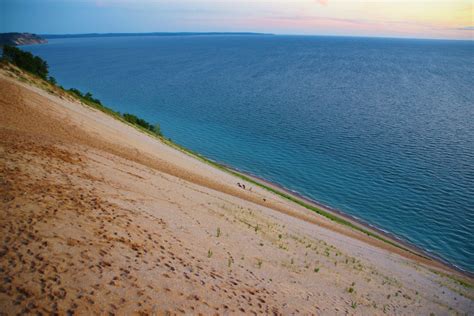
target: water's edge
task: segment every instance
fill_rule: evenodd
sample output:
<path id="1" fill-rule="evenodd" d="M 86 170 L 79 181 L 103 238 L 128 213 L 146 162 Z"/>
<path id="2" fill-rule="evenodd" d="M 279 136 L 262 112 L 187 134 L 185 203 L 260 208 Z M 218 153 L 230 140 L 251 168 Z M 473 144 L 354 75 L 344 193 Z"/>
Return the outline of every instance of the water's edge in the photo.
<path id="1" fill-rule="evenodd" d="M 474 95 L 468 89 L 472 72 L 469 68 L 469 44 L 426 41 L 286 37 L 282 36 L 250 37 L 198 37 L 137 37 L 97 39 L 54 39 L 49 44 L 27 47 L 50 62 L 53 75 L 66 87 L 92 92 L 94 96 L 122 113 L 131 113 L 160 124 L 166 136 L 207 158 L 279 186 L 284 195 L 291 193 L 313 209 L 325 207 L 339 214 L 351 214 L 351 219 L 393 234 L 394 239 L 404 240 L 474 274 L 472 255 L 474 251 L 469 231 L 473 231 L 472 202 L 472 132 L 468 118 L 473 109 L 470 105 Z"/>
<path id="2" fill-rule="evenodd" d="M 329 206 L 309 198 L 293 190 L 291 190 L 277 183 L 269 181 L 260 176 L 243 171 L 224 163 L 208 158 L 181 145 L 167 139 L 159 139 L 174 148 L 179 150 L 184 153 L 200 160 L 217 168 L 233 175 L 238 175 L 244 180 L 250 181 L 262 188 L 268 190 L 269 187 L 271 192 L 283 198 L 287 195 L 304 203 L 298 204 L 308 209 L 303 204 L 307 204 L 349 222 L 358 228 L 357 230 L 361 232 L 368 231 L 375 235 L 369 237 L 375 238 L 399 248 L 403 250 L 423 258 L 435 261 L 440 263 L 453 272 L 457 272 L 457 274 L 470 278 L 474 278 L 474 274 L 455 265 L 435 254 L 427 251 L 420 247 L 407 241 L 391 232 L 384 230 L 361 219 Z"/>
<path id="3" fill-rule="evenodd" d="M 242 37 L 190 38 L 150 40 L 137 37 L 130 48 L 130 39 L 108 39 L 109 46 L 104 46 L 93 39 L 81 40 L 52 40 L 51 44 L 34 46 L 37 53 L 51 61 L 52 68 L 60 70 L 55 76 L 68 87 L 92 92 L 107 104 L 113 104 L 116 111 L 133 113 L 153 122 L 160 122 L 167 135 L 187 150 L 228 172 L 250 180 L 286 199 L 339 223 L 401 248 L 415 248 L 424 257 L 429 257 L 469 274 L 473 274 L 471 235 L 473 220 L 470 206 L 471 158 L 469 135 L 469 93 L 461 88 L 469 83 L 469 71 L 461 71 L 460 64 L 466 57 L 466 48 L 460 44 L 448 51 L 454 58 L 446 58 L 445 43 L 393 41 L 351 40 L 281 37 L 250 38 Z M 152 72 L 136 65 L 136 55 L 144 58 L 154 66 Z M 325 58 L 337 47 L 350 49 L 351 53 Z M 400 71 L 400 66 L 415 66 L 414 61 L 422 65 L 413 71 Z M 120 71 L 110 60 L 122 60 L 125 71 Z M 290 54 L 288 47 L 299 47 L 303 56 Z M 413 89 L 413 81 L 428 83 L 419 89 Z M 197 84 L 195 78 L 208 78 L 209 82 L 203 85 Z M 449 75 L 439 77 L 439 70 L 451 68 Z M 130 75 L 141 84 L 128 86 Z M 289 78 L 302 85 L 279 80 L 282 76 Z M 234 70 L 231 82 L 225 80 L 229 70 Z M 353 71 L 368 68 L 362 77 Z M 275 54 L 267 54 L 268 48 L 279 48 Z M 256 87 L 245 85 L 244 81 L 255 81 Z M 397 57 L 410 51 L 401 63 Z M 346 69 L 344 61 L 354 64 L 353 68 Z M 319 76 L 301 70 L 314 69 Z M 106 86 L 93 78 L 105 78 Z M 191 84 L 189 89 L 183 91 L 183 83 Z M 182 54 L 184 47 L 196 49 Z M 367 57 L 361 65 L 358 55 Z M 310 127 L 293 132 L 300 125 Z M 375 85 L 382 94 L 372 93 Z M 354 78 L 365 79 L 358 85 Z M 428 60 L 420 52 L 430 53 Z M 180 116 L 183 109 L 190 115 Z M 335 114 L 339 124 L 332 123 Z M 276 120 L 280 122 L 277 128 L 272 124 Z M 107 58 L 99 57 L 106 51 Z M 242 98 L 228 99 L 243 94 Z M 242 46 L 247 49 L 234 51 Z"/>

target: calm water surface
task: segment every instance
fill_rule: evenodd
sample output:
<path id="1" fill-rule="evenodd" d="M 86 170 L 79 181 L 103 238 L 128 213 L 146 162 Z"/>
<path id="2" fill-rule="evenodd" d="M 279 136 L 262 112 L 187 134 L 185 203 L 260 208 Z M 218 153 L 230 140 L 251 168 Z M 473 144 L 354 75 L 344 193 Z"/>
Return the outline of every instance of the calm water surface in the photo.
<path id="1" fill-rule="evenodd" d="M 51 40 L 49 44 L 24 47 L 48 61 L 53 76 L 64 86 L 89 91 L 115 110 L 134 113 L 152 122 L 159 122 L 166 136 L 213 159 L 257 175 L 361 219 L 417 245 L 464 269 L 474 272 L 474 46 L 471 42 L 315 37 L 257 36 L 197 36 L 193 37 L 148 37 L 65 39 Z"/>

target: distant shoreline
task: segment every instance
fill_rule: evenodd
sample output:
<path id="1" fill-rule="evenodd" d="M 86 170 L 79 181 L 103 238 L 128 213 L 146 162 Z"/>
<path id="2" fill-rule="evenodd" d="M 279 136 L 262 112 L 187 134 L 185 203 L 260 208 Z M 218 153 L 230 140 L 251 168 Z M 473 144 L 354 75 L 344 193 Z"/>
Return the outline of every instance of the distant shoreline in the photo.
<path id="1" fill-rule="evenodd" d="M 451 267 L 463 274 L 468 273 L 469 275 L 473 275 L 473 273 L 463 269 L 432 253 L 425 251 L 421 248 L 396 236 L 396 235 L 373 226 L 361 219 L 349 215 L 341 211 L 334 209 L 304 196 L 296 192 L 290 190 L 276 183 L 272 183 L 255 175 L 247 174 L 246 173 L 235 169 L 229 166 L 224 166 L 228 169 L 232 170 L 232 171 L 241 173 L 248 177 L 252 177 L 264 185 L 273 187 L 277 190 L 282 192 L 317 208 L 332 214 L 337 217 L 344 219 L 361 228 L 372 231 L 378 235 L 383 237 L 403 247 L 401 248 L 413 249 L 413 252 L 423 257 L 433 259 Z M 226 33 L 184 33 L 190 35 L 203 34 L 216 34 L 221 35 Z M 183 33 L 165 33 L 167 36 L 183 34 Z M 125 33 L 137 36 L 145 35 L 140 33 Z M 120 36 L 120 32 L 116 34 L 111 34 L 111 36 Z M 98 36 L 104 35 L 102 34 L 93 33 Z M 245 34 L 243 33 L 232 33 L 235 34 Z M 157 33 L 147 33 L 153 35 Z M 251 33 L 255 35 L 259 33 Z"/>
<path id="2" fill-rule="evenodd" d="M 48 39 L 73 38 L 86 38 L 109 37 L 132 37 L 155 36 L 159 37 L 186 36 L 272 36 L 275 34 L 267 33 L 243 32 L 149 32 L 147 33 L 94 33 L 72 34 L 40 34 L 41 37 Z"/>
<path id="3" fill-rule="evenodd" d="M 187 151 L 168 140 L 121 119 L 105 109 L 83 102 L 79 97 L 9 64 L 0 66 L 1 107 L 6 113 L 0 117 L 1 145 L 6 154 L 6 213 L 3 220 L 9 228 L 2 255 L 6 263 L 3 272 L 8 289 L 2 307 L 9 314 L 49 310 L 52 301 L 58 301 L 52 312 L 87 314 L 107 311 L 129 315 L 139 310 L 146 314 L 161 313 L 264 313 L 272 310 L 281 314 L 348 313 L 365 315 L 403 312 L 407 314 L 444 314 L 469 312 L 474 298 L 472 280 L 441 263 L 421 257 L 364 235 L 367 230 L 357 231 L 348 223 L 268 185 Z M 309 210 L 325 215 L 328 219 L 312 214 Z M 46 288 L 46 294 L 35 290 L 41 287 Z M 125 300 L 115 293 L 126 293 Z M 296 293 L 292 299 L 288 301 L 288 294 Z"/>

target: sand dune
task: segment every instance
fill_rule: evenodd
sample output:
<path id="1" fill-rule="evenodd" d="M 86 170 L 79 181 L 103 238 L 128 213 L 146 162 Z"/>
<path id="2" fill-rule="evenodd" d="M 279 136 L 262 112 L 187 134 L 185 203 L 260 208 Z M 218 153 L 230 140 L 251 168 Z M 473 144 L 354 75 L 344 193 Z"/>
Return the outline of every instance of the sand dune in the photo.
<path id="1" fill-rule="evenodd" d="M 338 314 L 468 314 L 474 312 L 474 291 L 450 276 L 473 282 L 437 262 L 418 256 L 335 223 L 249 183 L 252 191 L 240 189 L 236 184 L 242 180 L 171 147 L 97 110 L 91 108 L 53 89 L 47 92 L 36 79 L 2 69 L 0 75 L 0 168 L 1 172 L 0 261 L 0 313 L 117 314 Z"/>

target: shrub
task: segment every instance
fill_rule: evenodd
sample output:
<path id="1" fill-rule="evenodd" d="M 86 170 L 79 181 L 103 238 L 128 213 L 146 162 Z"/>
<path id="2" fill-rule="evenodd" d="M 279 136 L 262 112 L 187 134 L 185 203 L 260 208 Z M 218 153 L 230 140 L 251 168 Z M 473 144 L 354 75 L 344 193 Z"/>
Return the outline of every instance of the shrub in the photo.
<path id="1" fill-rule="evenodd" d="M 71 92 L 82 99 L 83 100 L 87 102 L 91 102 L 99 105 L 103 105 L 102 104 L 100 100 L 93 97 L 92 93 L 88 92 L 84 94 L 79 90 L 74 88 L 70 88 L 69 91 Z"/>
<path id="2" fill-rule="evenodd" d="M 143 119 L 140 118 L 132 114 L 126 113 L 125 114 L 124 112 L 123 117 L 126 121 L 135 125 L 137 125 L 149 130 L 153 130 L 153 126 Z"/>
<path id="3" fill-rule="evenodd" d="M 136 125 L 144 128 L 160 136 L 161 136 L 161 130 L 159 125 L 157 124 L 154 126 L 149 123 L 143 119 L 140 118 L 132 114 L 127 113 L 123 113 L 123 118 L 128 122 L 134 125 Z"/>
<path id="4" fill-rule="evenodd" d="M 78 91 L 80 90 L 73 88 L 71 88 L 68 90 L 77 96 L 81 98 L 83 98 L 83 96 L 81 92 L 82 91 Z"/>
<path id="5" fill-rule="evenodd" d="M 48 76 L 48 65 L 46 61 L 37 56 L 35 56 L 29 52 L 25 52 L 18 48 L 13 46 L 5 45 L 3 48 L 3 59 L 13 64 L 26 71 L 36 75 L 43 79 L 47 80 Z"/>
<path id="6" fill-rule="evenodd" d="M 157 122 L 154 126 L 154 133 L 160 136 L 162 136 L 161 128 L 159 124 Z"/>
<path id="7" fill-rule="evenodd" d="M 99 100 L 95 98 L 93 98 L 92 94 L 89 92 L 88 92 L 82 97 L 88 101 L 93 102 L 99 105 L 102 105 L 100 100 Z"/>
<path id="8" fill-rule="evenodd" d="M 51 84 L 56 85 L 57 83 L 56 79 L 53 77 L 51 76 L 50 75 L 48 80 Z"/>
<path id="9" fill-rule="evenodd" d="M 48 75 L 48 66 L 47 62 L 37 56 L 13 46 L 5 45 L 3 48 L 3 53 L 2 62 L 12 63 L 23 70 L 34 74 L 54 85 L 57 85 L 57 80 L 53 77 Z M 93 97 L 92 93 L 88 92 L 84 94 L 79 90 L 71 87 L 68 91 L 72 94 L 86 103 L 112 115 L 116 116 L 120 116 L 126 121 L 132 124 L 143 128 L 159 136 L 162 136 L 161 127 L 157 124 L 153 125 L 135 115 L 126 113 L 122 115 L 119 113 L 103 105 L 100 100 Z M 63 86 L 59 86 L 60 89 L 64 90 Z"/>

